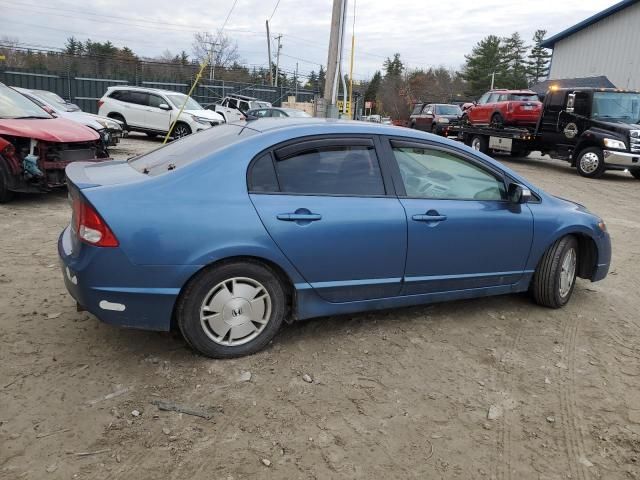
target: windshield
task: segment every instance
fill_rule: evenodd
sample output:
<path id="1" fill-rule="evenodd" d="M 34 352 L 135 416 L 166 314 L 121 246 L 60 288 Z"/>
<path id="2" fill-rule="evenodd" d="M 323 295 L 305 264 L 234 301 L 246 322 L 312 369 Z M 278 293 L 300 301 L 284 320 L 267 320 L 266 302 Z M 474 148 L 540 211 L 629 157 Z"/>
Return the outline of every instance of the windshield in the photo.
<path id="1" fill-rule="evenodd" d="M 594 92 L 593 99 L 592 118 L 597 119 L 612 119 L 623 120 L 629 123 L 640 123 L 640 93 L 626 92 Z"/>
<path id="2" fill-rule="evenodd" d="M 453 105 L 437 105 L 435 108 L 435 113 L 438 115 L 445 115 L 458 116 L 462 114 L 462 112 L 459 106 Z"/>
<path id="3" fill-rule="evenodd" d="M 49 119 L 53 117 L 47 113 L 35 103 L 26 97 L 10 88 L 0 83 L 0 118 L 5 119 L 36 118 L 42 118 Z"/>
<path id="4" fill-rule="evenodd" d="M 258 132 L 243 125 L 235 124 L 225 124 L 193 134 L 181 139 L 160 147 L 148 153 L 128 159 L 128 163 L 139 172 L 154 176 L 182 167 L 192 162 L 209 156 L 219 150 L 249 136 L 257 134 Z"/>
<path id="5" fill-rule="evenodd" d="M 66 101 L 58 95 L 52 92 L 47 91 L 43 90 L 34 90 L 33 94 L 39 97 L 49 103 L 56 108 L 60 109 L 64 111 L 70 112 L 80 110 L 77 106 Z"/>
<path id="6" fill-rule="evenodd" d="M 517 93 L 513 94 L 509 94 L 509 100 L 514 101 L 539 101 L 537 94 L 533 93 Z"/>
<path id="7" fill-rule="evenodd" d="M 190 97 L 182 94 L 168 94 L 166 95 L 176 108 L 180 109 L 186 100 L 188 100 L 184 108 L 186 110 L 204 110 L 204 108 L 196 101 Z"/>

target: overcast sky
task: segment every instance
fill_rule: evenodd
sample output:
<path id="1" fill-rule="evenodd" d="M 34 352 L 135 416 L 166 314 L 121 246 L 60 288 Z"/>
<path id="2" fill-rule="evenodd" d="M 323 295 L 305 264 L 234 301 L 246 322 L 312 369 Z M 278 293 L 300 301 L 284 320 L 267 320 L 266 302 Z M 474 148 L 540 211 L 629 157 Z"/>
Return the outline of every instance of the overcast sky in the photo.
<path id="1" fill-rule="evenodd" d="M 464 63 L 464 57 L 478 40 L 489 34 L 504 36 L 516 30 L 528 41 L 536 29 L 544 28 L 552 35 L 615 3 L 611 0 L 481 0 L 434 1 L 418 0 L 356 0 L 356 49 L 354 79 L 369 78 L 387 57 L 398 51 L 409 67 L 444 66 L 458 68 Z M 111 40 L 116 46 L 128 46 L 140 55 L 154 57 L 166 50 L 176 53 L 183 49 L 190 53 L 193 32 L 207 30 L 213 31 L 221 27 L 234 0 L 92 0 L 51 0 L 39 3 L 34 0 L 0 0 L 2 27 L 0 34 L 16 38 L 26 44 L 60 48 L 68 36 L 99 41 Z M 282 33 L 281 67 L 293 72 L 298 61 L 301 74 L 317 69 L 320 64 L 326 65 L 332 0 L 281 0 L 271 20 L 272 34 Z M 267 64 L 265 20 L 271 16 L 278 0 L 238 0 L 224 32 L 237 41 L 242 63 L 263 66 Z M 349 0 L 347 32 L 349 46 L 353 20 L 354 0 Z"/>

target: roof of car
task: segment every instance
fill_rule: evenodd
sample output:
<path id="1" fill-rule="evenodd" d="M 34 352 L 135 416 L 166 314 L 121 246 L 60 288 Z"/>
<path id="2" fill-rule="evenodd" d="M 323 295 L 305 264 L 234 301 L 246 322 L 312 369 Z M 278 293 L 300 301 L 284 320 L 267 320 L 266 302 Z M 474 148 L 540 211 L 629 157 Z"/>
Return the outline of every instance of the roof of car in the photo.
<path id="1" fill-rule="evenodd" d="M 111 90 L 136 90 L 148 92 L 152 92 L 166 94 L 176 94 L 185 95 L 184 93 L 175 91 L 155 88 L 137 86 L 121 85 L 117 85 L 115 86 L 110 86 L 106 89 Z"/>
<path id="2" fill-rule="evenodd" d="M 378 123 L 348 120 L 312 117 L 299 117 L 273 118 L 265 117 L 247 122 L 246 126 L 251 129 L 260 132 L 273 132 L 284 129 L 301 130 L 322 126 L 330 127 L 333 132 L 339 131 L 339 133 L 355 133 L 387 135 L 397 134 L 402 135 L 400 127 L 378 124 Z M 406 129 L 407 133 L 411 133 L 416 134 L 415 130 Z"/>

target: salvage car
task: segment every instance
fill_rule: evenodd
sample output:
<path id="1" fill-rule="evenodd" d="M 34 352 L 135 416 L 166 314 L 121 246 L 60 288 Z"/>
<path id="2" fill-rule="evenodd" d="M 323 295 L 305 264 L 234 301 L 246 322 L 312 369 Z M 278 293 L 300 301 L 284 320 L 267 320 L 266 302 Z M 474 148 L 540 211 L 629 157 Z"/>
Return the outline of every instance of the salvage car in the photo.
<path id="1" fill-rule="evenodd" d="M 144 133 L 151 137 L 159 135 L 165 135 L 172 128 L 171 136 L 175 139 L 181 138 L 195 132 L 219 125 L 225 121 L 222 116 L 203 107 L 192 98 L 178 92 L 153 88 L 120 86 L 108 87 L 107 91 L 98 102 L 99 110 L 99 115 L 117 120 L 122 123 L 127 131 L 135 131 Z"/>
<path id="2" fill-rule="evenodd" d="M 531 291 L 537 304 L 557 309 L 570 301 L 577 276 L 596 282 L 607 275 L 611 253 L 610 241 L 604 221 L 579 204 L 547 194 L 505 166 L 463 144 L 415 130 L 368 123 L 315 118 L 265 119 L 226 125 L 191 136 L 138 157 L 97 166 L 90 163 L 75 163 L 66 168 L 72 207 L 71 223 L 59 237 L 58 248 L 66 288 L 79 305 L 109 324 L 155 330 L 169 330 L 175 324 L 192 348 L 207 356 L 222 358 L 249 354 L 266 347 L 284 322 L 323 316 L 485 296 Z"/>
<path id="3" fill-rule="evenodd" d="M 448 104 L 421 104 L 420 108 L 415 107 L 409 119 L 409 126 L 412 128 L 430 132 L 434 134 L 441 134 L 449 125 L 458 121 L 462 115 L 462 110 L 458 105 Z"/>
<path id="4" fill-rule="evenodd" d="M 528 90 L 502 90 L 492 90 L 482 95 L 477 102 L 465 110 L 462 120 L 473 125 L 491 125 L 499 128 L 505 126 L 534 126 L 538 123 L 542 110 L 542 104 L 535 92 Z"/>
<path id="5" fill-rule="evenodd" d="M 265 107 L 263 108 L 248 110 L 245 115 L 248 117 L 262 118 L 267 117 L 279 118 L 294 117 L 300 117 L 307 118 L 312 116 L 306 112 L 302 110 L 290 108 L 280 107 Z"/>
<path id="6" fill-rule="evenodd" d="M 229 123 L 237 121 L 244 120 L 248 111 L 251 110 L 266 108 L 271 108 L 272 104 L 269 102 L 263 101 L 253 97 L 236 94 L 231 94 L 223 99 L 220 103 L 212 104 L 206 106 L 207 109 L 214 111 L 223 117 L 225 122 Z"/>
<path id="7" fill-rule="evenodd" d="M 102 140 L 105 149 L 118 144 L 123 135 L 123 127 L 122 123 L 114 119 L 84 112 L 76 105 L 72 103 L 66 102 L 54 93 L 42 90 L 34 90 L 16 87 L 11 87 L 37 104 L 46 111 L 55 116 L 66 118 L 91 128 L 97 132 Z M 53 101 L 57 98 L 63 101 Z"/>
<path id="8" fill-rule="evenodd" d="M 11 201 L 15 192 L 35 193 L 48 191 L 65 185 L 65 167 L 74 161 L 85 160 L 96 160 L 105 156 L 101 140 L 97 132 L 87 127 L 63 118 L 56 118 L 16 91 L 0 83 L 0 202 Z"/>

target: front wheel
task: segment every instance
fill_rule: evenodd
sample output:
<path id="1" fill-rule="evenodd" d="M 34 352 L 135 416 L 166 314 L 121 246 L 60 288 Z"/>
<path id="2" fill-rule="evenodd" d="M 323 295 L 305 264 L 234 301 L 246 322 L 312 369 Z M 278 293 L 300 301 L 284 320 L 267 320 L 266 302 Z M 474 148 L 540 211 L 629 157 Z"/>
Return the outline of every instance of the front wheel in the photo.
<path id="1" fill-rule="evenodd" d="M 576 167 L 579 174 L 584 177 L 591 178 L 599 178 L 605 173 L 605 166 L 603 151 L 597 147 L 590 147 L 581 151 L 578 156 L 576 163 Z"/>
<path id="2" fill-rule="evenodd" d="M 264 348 L 277 332 L 283 322 L 286 311 L 286 298 L 283 286 L 271 269 L 259 263 L 249 262 L 237 262 L 205 270 L 189 283 L 179 300 L 176 312 L 178 324 L 184 337 L 191 347 L 203 355 L 214 358 L 230 358 L 252 354 Z"/>
<path id="3" fill-rule="evenodd" d="M 192 133 L 191 128 L 186 124 L 179 122 L 174 127 L 172 135 L 174 139 L 179 139 L 189 135 Z"/>
<path id="4" fill-rule="evenodd" d="M 560 308 L 568 302 L 574 290 L 577 270 L 578 254 L 578 243 L 574 236 L 569 235 L 558 240 L 549 248 L 540 261 L 534 275 L 531 288 L 536 303 L 551 308 Z"/>
<path id="5" fill-rule="evenodd" d="M 6 169 L 4 164 L 0 163 L 0 203 L 7 203 L 11 201 L 14 196 L 14 192 L 9 189 L 9 174 Z M 4 162 L 4 158 L 0 157 L 0 162 Z"/>

